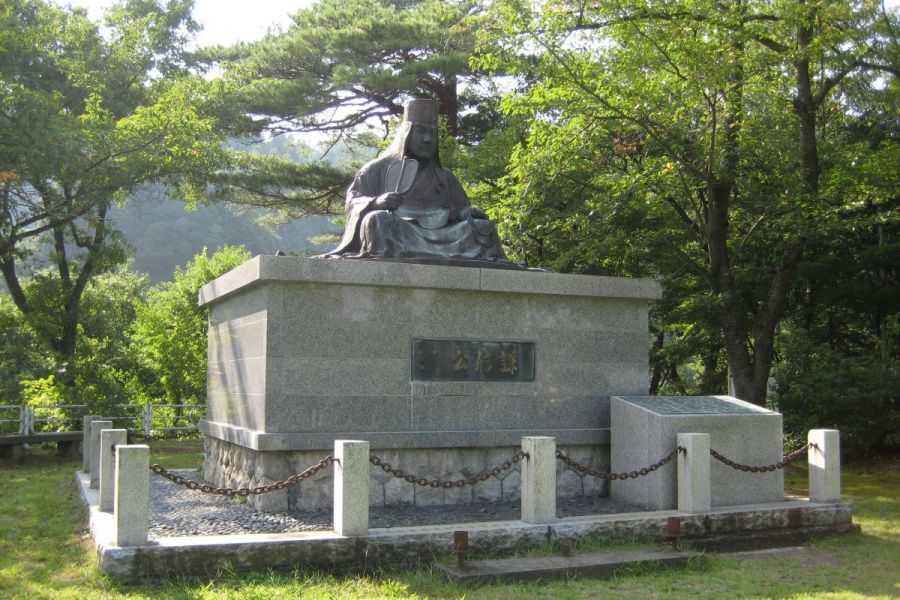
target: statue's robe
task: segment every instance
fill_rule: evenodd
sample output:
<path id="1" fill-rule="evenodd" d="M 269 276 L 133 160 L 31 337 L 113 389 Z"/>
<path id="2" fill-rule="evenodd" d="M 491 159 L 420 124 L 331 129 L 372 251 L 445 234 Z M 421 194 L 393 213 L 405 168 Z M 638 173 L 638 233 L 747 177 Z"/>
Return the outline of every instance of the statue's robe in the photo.
<path id="1" fill-rule="evenodd" d="M 357 174 L 347 193 L 345 205 L 346 222 L 343 236 L 338 246 L 324 256 L 364 258 L 374 257 L 395 258 L 456 258 L 486 260 L 506 260 L 494 224 L 487 220 L 459 217 L 471 204 L 461 185 L 452 173 L 435 161 L 409 161 L 418 169 L 409 190 L 401 193 L 404 199 L 396 211 L 374 209 L 375 200 L 382 194 L 396 191 L 389 188 L 386 180 L 389 168 L 400 160 L 397 156 L 384 156 L 369 162 Z"/>

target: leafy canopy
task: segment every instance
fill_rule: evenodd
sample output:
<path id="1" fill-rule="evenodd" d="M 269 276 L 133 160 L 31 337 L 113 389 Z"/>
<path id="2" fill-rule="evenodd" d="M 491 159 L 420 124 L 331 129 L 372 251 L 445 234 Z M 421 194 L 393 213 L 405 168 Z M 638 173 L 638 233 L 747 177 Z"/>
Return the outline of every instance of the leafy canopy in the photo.
<path id="1" fill-rule="evenodd" d="M 51 351 L 65 380 L 73 382 L 82 297 L 93 276 L 111 269 L 124 259 L 123 241 L 111 231 L 108 209 L 151 181 L 161 181 L 179 190 L 189 201 L 204 198 L 203 174 L 222 158 L 222 133 L 216 127 L 225 93 L 225 82 L 210 82 L 190 73 L 184 44 L 196 26 L 190 18 L 191 0 L 123 0 L 108 11 L 104 27 L 90 21 L 82 9 L 60 8 L 39 0 L 12 0 L 0 6 L 0 212 L 0 270 L 15 306 L 24 314 L 46 349 Z M 47 256 L 50 268 L 39 275 L 48 283 L 36 297 L 26 279 L 33 271 L 24 261 L 39 254 Z"/>

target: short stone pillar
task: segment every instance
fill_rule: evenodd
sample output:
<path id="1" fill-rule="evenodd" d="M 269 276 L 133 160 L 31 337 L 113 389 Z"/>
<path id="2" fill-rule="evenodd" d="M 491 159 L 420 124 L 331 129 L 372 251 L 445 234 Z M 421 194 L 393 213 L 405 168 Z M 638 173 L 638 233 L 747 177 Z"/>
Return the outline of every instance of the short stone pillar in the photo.
<path id="1" fill-rule="evenodd" d="M 102 418 L 98 415 L 85 415 L 83 418 L 83 422 L 82 455 L 83 462 L 82 465 L 82 471 L 86 473 L 90 473 L 91 457 L 91 422 Z"/>
<path id="2" fill-rule="evenodd" d="M 116 448 L 114 503 L 115 544 L 119 546 L 134 546 L 146 544 L 148 540 L 149 518 L 149 445 L 120 445 Z"/>
<path id="3" fill-rule="evenodd" d="M 809 499 L 815 502 L 827 502 L 840 501 L 841 495 L 839 431 L 832 429 L 815 429 L 808 432 L 808 443 L 816 445 L 808 448 L 808 457 Z"/>
<path id="4" fill-rule="evenodd" d="M 676 437 L 676 443 L 686 451 L 677 453 L 677 507 L 679 511 L 690 513 L 697 513 L 708 511 L 711 507 L 710 470 L 710 435 L 702 433 L 679 433 Z"/>
<path id="5" fill-rule="evenodd" d="M 334 453 L 334 508 L 333 521 L 335 533 L 342 536 L 360 536 L 368 534 L 369 520 L 369 441 L 335 440 Z"/>
<path id="6" fill-rule="evenodd" d="M 89 487 L 95 489 L 99 488 L 100 472 L 100 434 L 103 429 L 112 429 L 113 422 L 109 420 L 95 420 L 90 423 L 91 430 L 90 445 L 91 443 L 90 454 L 91 458 L 90 465 L 90 482 Z"/>
<path id="7" fill-rule="evenodd" d="M 100 470 L 99 493 L 100 497 L 99 510 L 110 513 L 114 508 L 115 474 L 115 445 L 127 445 L 127 429 L 103 429 L 100 435 Z"/>
<path id="8" fill-rule="evenodd" d="M 556 441 L 555 437 L 534 436 L 522 438 L 522 450 L 529 455 L 521 461 L 521 521 L 532 524 L 546 524 L 554 522 L 556 518 Z"/>

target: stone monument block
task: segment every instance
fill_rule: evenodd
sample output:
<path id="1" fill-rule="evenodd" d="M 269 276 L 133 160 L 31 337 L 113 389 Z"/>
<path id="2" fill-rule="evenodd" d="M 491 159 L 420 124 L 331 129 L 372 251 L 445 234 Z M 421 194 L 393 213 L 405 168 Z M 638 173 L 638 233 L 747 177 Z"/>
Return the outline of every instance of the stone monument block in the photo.
<path id="1" fill-rule="evenodd" d="M 209 308 L 207 419 L 199 425 L 206 438 L 205 477 L 219 485 L 257 486 L 260 481 L 279 480 L 315 463 L 331 451 L 335 439 L 367 440 L 375 454 L 396 451 L 388 462 L 420 477 L 458 479 L 498 464 L 517 451 L 523 436 L 553 436 L 562 447 L 595 449 L 609 457 L 609 396 L 648 393 L 648 303 L 660 295 L 656 281 L 388 261 L 323 259 L 258 256 L 202 288 L 199 301 Z M 380 481 L 372 483 L 372 502 L 431 503 L 459 500 Z M 322 505 L 326 500 L 324 492 L 284 494 L 285 507 Z M 475 495 L 519 493 L 517 472 L 493 485 L 475 490 Z"/>
<path id="2" fill-rule="evenodd" d="M 677 435 L 683 433 L 709 433 L 709 447 L 734 462 L 754 466 L 768 465 L 778 462 L 783 457 L 782 417 L 779 413 L 727 396 L 664 397 L 640 396 L 636 397 L 612 397 L 611 402 L 611 468 L 613 472 L 631 471 L 650 465 L 665 456 L 677 446 Z M 783 470 L 760 473 L 749 473 L 736 470 L 710 457 L 710 497 L 712 507 L 783 501 L 784 497 Z M 636 479 L 611 482 L 611 495 L 613 499 L 655 510 L 676 508 L 678 499 L 676 460 L 653 473 Z"/>

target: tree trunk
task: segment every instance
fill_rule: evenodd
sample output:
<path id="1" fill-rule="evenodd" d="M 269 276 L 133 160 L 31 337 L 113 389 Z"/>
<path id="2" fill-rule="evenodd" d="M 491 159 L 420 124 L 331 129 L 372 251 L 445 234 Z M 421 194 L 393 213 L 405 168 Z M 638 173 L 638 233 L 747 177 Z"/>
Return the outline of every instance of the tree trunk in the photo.
<path id="1" fill-rule="evenodd" d="M 654 340 L 651 352 L 651 377 L 648 394 L 653 395 L 657 395 L 663 375 L 664 362 L 661 356 L 661 352 L 664 344 L 664 330 L 658 330 L 654 332 Z"/>
<path id="2" fill-rule="evenodd" d="M 440 113 L 445 119 L 449 135 L 455 136 L 458 130 L 458 116 L 459 106 L 457 84 L 457 79 L 455 75 L 449 75 L 443 82 L 433 82 L 427 85 L 427 86 L 436 97 L 440 104 Z"/>
<path id="3" fill-rule="evenodd" d="M 78 334 L 79 330 L 81 301 L 84 293 L 96 268 L 102 251 L 106 233 L 105 225 L 109 204 L 103 204 L 98 207 L 96 216 L 93 220 L 94 230 L 89 239 L 77 242 L 86 252 L 79 257 L 82 261 L 81 268 L 73 273 L 68 259 L 63 226 L 54 229 L 56 265 L 63 292 L 62 302 L 63 310 L 60 316 L 60 328 L 55 339 L 49 341 L 56 354 L 56 382 L 75 396 Z"/>
<path id="4" fill-rule="evenodd" d="M 700 378 L 700 393 L 705 394 L 714 394 L 722 392 L 722 382 L 718 370 L 719 348 L 710 348 L 702 358 L 703 369 Z"/>
<path id="5" fill-rule="evenodd" d="M 813 94 L 809 58 L 803 54 L 812 41 L 813 35 L 813 25 L 815 21 L 815 9 L 809 9 L 806 26 L 799 27 L 797 34 L 798 47 L 801 56 L 794 62 L 796 81 L 796 97 L 794 101 L 794 109 L 798 118 L 799 128 L 799 151 L 804 193 L 809 196 L 808 200 L 814 200 L 817 195 L 819 186 L 820 167 L 817 150 L 816 115 L 818 104 Z"/>
<path id="6" fill-rule="evenodd" d="M 806 237 L 802 231 L 786 243 L 765 298 L 758 306 L 751 331 L 745 308 L 730 271 L 726 231 L 728 223 L 728 195 L 721 185 L 708 185 L 709 202 L 709 249 L 713 290 L 720 294 L 723 335 L 735 397 L 760 405 L 765 404 L 769 377 L 774 357 L 775 332 L 785 309 L 795 273 L 805 247 Z M 815 113 L 817 106 L 813 95 L 808 61 L 803 58 L 796 60 L 797 92 L 794 107 L 799 120 L 800 139 L 799 145 L 804 197 L 811 200 L 817 197 L 819 173 Z M 812 27 L 802 27 L 798 33 L 798 45 L 802 51 L 811 42 Z M 741 113 L 735 112 L 735 124 L 739 124 Z M 808 24 L 813 22 L 814 12 L 808 14 Z M 725 144 L 731 143 L 727 133 Z"/>

